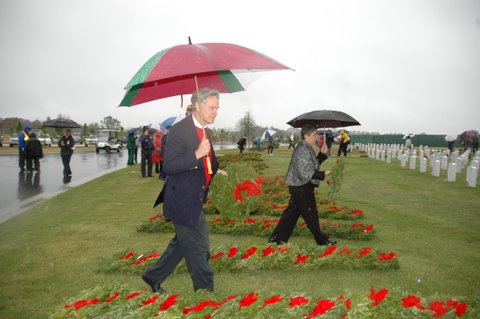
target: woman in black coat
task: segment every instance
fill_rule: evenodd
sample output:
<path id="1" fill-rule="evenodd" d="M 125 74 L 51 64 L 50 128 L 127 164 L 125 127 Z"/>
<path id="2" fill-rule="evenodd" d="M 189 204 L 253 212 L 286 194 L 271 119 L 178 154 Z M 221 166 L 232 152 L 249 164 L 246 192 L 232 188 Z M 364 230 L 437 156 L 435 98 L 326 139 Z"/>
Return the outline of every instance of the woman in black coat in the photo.
<path id="1" fill-rule="evenodd" d="M 28 139 L 25 144 L 25 151 L 26 161 L 27 173 L 31 173 L 33 169 L 34 171 L 40 171 L 40 163 L 39 159 L 43 157 L 43 151 L 41 142 L 39 141 L 34 132 L 31 132 Z"/>
<path id="2" fill-rule="evenodd" d="M 325 180 L 325 176 L 330 175 L 330 171 L 320 171 L 320 164 L 327 159 L 326 155 L 328 150 L 325 143 L 321 147 L 321 151 L 316 157 L 313 147 L 316 143 L 317 135 L 317 131 L 315 127 L 306 124 L 301 131 L 301 139 L 292 155 L 285 181 L 289 188 L 290 198 L 288 206 L 281 216 L 280 220 L 268 241 L 280 244 L 287 243 L 297 223 L 299 217 L 302 216 L 318 245 L 331 245 L 336 244 L 335 240 L 329 238 L 329 235 L 325 233 L 320 229 L 318 212 L 316 206 L 316 201 L 314 191 L 314 187 L 318 186 L 321 180 Z"/>

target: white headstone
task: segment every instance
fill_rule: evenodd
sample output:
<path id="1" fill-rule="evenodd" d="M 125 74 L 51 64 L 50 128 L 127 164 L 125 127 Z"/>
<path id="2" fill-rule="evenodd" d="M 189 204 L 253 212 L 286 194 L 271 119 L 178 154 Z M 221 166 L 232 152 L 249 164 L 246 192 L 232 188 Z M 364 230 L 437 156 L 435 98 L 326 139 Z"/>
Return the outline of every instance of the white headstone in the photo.
<path id="1" fill-rule="evenodd" d="M 402 154 L 400 158 L 401 164 L 402 167 L 406 167 L 406 164 L 407 158 L 406 154 Z"/>
<path id="2" fill-rule="evenodd" d="M 380 159 L 381 161 L 385 161 L 385 150 L 383 150 L 385 149 L 381 150 L 380 155 Z"/>
<path id="3" fill-rule="evenodd" d="M 477 180 L 478 174 L 478 170 L 477 168 L 473 166 L 469 166 L 467 169 L 466 180 L 467 185 L 470 187 L 476 187 Z"/>
<path id="4" fill-rule="evenodd" d="M 471 166 L 478 168 L 476 169 L 479 169 L 480 167 L 480 161 L 479 161 L 475 159 L 473 161 L 472 159 Z"/>
<path id="5" fill-rule="evenodd" d="M 441 168 L 442 170 L 446 170 L 448 165 L 448 157 L 444 155 L 443 157 L 442 155 L 441 162 Z"/>
<path id="6" fill-rule="evenodd" d="M 410 168 L 411 170 L 415 170 L 416 168 L 416 156 L 414 155 L 410 157 Z"/>
<path id="7" fill-rule="evenodd" d="M 432 170 L 432 175 L 438 177 L 440 176 L 440 162 L 439 160 L 435 160 Z"/>
<path id="8" fill-rule="evenodd" d="M 450 163 L 448 164 L 447 175 L 447 181 L 451 182 L 455 182 L 456 180 L 456 171 L 457 173 L 456 164 L 454 163 Z"/>
<path id="9" fill-rule="evenodd" d="M 420 172 L 424 173 L 425 172 L 427 171 L 427 159 L 425 158 L 420 158 Z"/>
<path id="10" fill-rule="evenodd" d="M 390 164 L 392 159 L 392 151 L 389 149 L 387 152 L 386 162 Z"/>

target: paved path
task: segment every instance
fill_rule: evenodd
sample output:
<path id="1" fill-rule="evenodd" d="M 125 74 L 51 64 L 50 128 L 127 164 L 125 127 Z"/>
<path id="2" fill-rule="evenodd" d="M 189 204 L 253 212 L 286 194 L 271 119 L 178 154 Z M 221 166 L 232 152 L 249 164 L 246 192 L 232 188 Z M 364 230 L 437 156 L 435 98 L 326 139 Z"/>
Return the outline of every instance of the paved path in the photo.
<path id="1" fill-rule="evenodd" d="M 125 150 L 119 153 L 114 152 L 109 154 L 102 152 L 98 154 L 94 152 L 75 152 L 71 159 L 72 179 L 68 184 L 64 184 L 63 177 L 63 166 L 59 154 L 45 154 L 40 164 L 41 172 L 30 174 L 20 174 L 18 164 L 18 155 L 0 155 L 0 184 L 1 188 L 0 193 L 0 223 L 1 223 L 33 206 L 35 204 L 44 199 L 50 198 L 64 191 L 72 188 L 110 172 L 126 167 L 127 158 Z"/>

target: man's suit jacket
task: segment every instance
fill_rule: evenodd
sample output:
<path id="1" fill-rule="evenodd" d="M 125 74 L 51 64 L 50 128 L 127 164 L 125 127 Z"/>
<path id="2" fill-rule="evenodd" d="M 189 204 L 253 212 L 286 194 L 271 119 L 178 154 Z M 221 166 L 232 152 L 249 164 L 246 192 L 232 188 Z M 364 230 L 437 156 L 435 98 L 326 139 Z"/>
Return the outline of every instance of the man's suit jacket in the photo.
<path id="1" fill-rule="evenodd" d="M 192 117 L 188 116 L 171 128 L 167 136 L 167 140 L 164 157 L 164 163 L 163 170 L 167 177 L 163 191 L 163 206 L 164 216 L 175 223 L 186 226 L 193 226 L 197 221 L 203 208 L 203 204 L 206 199 L 208 190 L 205 186 L 206 183 L 203 158 L 197 160 L 195 156 L 195 151 L 198 147 L 200 143 Z M 213 177 L 218 169 L 218 162 L 212 146 L 210 153 L 212 165 Z"/>

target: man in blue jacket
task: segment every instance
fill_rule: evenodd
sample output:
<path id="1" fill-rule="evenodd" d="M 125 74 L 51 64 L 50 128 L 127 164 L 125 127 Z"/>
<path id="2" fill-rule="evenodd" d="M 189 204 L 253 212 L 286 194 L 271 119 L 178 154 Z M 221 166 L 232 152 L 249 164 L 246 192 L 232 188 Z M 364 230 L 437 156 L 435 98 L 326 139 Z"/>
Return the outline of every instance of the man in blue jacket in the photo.
<path id="1" fill-rule="evenodd" d="M 25 123 L 23 131 L 18 134 L 18 138 L 19 156 L 19 165 L 21 172 L 25 172 L 25 162 L 26 158 L 25 155 L 25 151 L 26 141 L 28 141 L 31 130 L 32 129 L 30 125 L 26 124 Z"/>
<path id="2" fill-rule="evenodd" d="M 219 91 L 203 88 L 192 95 L 193 114 L 185 118 L 170 129 L 167 140 L 168 146 L 165 150 L 165 154 L 163 170 L 167 176 L 163 191 L 163 206 L 164 216 L 175 224 L 175 235 L 156 264 L 142 275 L 143 280 L 150 286 L 153 292 L 166 292 L 161 286 L 162 282 L 169 276 L 184 257 L 193 283 L 193 289 L 213 291 L 214 287 L 212 270 L 209 264 L 210 250 L 207 225 L 203 210 L 203 204 L 206 199 L 210 182 L 218 170 L 218 162 L 205 128 L 207 124 L 212 124 L 216 118 L 219 105 Z"/>

